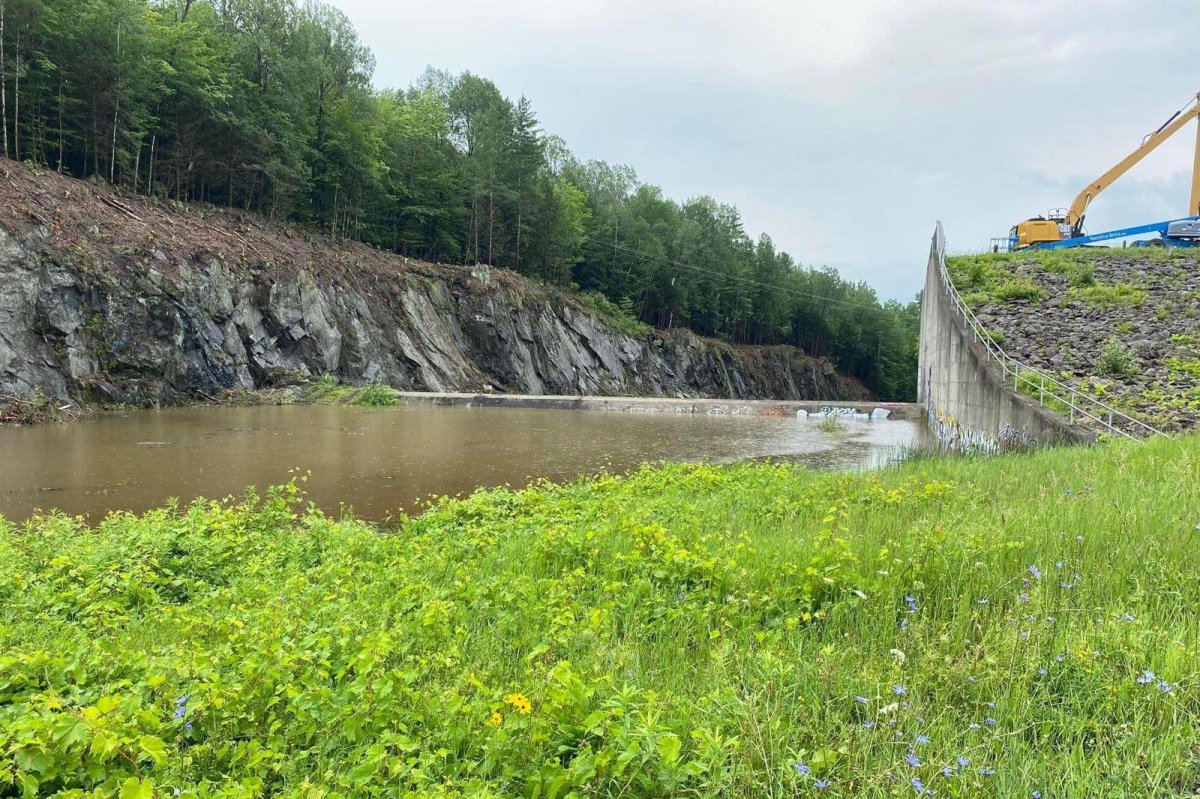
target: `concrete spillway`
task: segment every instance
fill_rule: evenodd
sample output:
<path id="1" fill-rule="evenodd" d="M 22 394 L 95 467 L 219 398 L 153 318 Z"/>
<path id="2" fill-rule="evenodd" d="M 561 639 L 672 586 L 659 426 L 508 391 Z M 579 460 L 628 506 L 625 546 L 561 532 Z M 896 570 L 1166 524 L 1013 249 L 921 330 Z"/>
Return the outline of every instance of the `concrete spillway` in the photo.
<path id="1" fill-rule="evenodd" d="M 993 451 L 1046 444 L 1094 441 L 1095 433 L 1080 427 L 1017 390 L 1012 381 L 966 318 L 966 311 L 945 270 L 945 237 L 939 222 L 932 241 L 922 299 L 918 380 L 918 399 L 928 417 L 935 442 L 944 448 L 974 451 Z"/>

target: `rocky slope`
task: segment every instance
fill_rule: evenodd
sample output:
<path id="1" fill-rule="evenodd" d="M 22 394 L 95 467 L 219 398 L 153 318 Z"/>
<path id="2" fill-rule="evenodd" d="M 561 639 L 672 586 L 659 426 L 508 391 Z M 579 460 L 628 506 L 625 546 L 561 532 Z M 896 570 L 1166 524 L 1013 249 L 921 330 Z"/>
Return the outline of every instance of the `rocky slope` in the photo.
<path id="1" fill-rule="evenodd" d="M 159 405 L 218 398 L 227 390 L 293 385 L 327 374 L 350 384 L 383 383 L 402 389 L 536 393 L 802 399 L 866 399 L 870 395 L 860 383 L 836 373 L 831 363 L 789 347 L 737 348 L 682 332 L 629 335 L 566 295 L 502 270 L 424 264 L 223 209 L 165 204 L 0 160 L 0 392 L 26 398 L 40 394 L 87 404 Z"/>
<path id="2" fill-rule="evenodd" d="M 1200 427 L 1200 250 L 1149 248 L 1097 248 L 1004 256 L 963 257 L 947 260 L 956 286 L 1003 349 L 1018 360 L 1048 372 L 1115 407 L 1169 432 Z"/>

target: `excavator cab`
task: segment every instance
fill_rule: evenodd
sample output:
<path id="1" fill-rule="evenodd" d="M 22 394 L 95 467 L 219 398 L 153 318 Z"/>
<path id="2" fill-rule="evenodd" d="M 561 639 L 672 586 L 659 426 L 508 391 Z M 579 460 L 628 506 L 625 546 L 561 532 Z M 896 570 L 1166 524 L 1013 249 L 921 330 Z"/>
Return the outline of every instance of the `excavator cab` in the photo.
<path id="1" fill-rule="evenodd" d="M 1070 235 L 1066 219 L 1066 209 L 1053 209 L 1045 216 L 1039 216 L 1023 221 L 1012 228 L 1011 235 L 1015 240 L 1015 249 L 1020 250 L 1036 244 L 1058 241 Z"/>

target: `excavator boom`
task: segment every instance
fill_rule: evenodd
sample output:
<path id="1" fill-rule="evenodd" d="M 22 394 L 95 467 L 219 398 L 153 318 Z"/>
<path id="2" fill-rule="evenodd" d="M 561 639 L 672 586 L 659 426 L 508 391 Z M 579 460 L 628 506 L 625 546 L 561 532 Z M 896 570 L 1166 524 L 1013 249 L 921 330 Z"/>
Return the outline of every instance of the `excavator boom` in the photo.
<path id="1" fill-rule="evenodd" d="M 1070 206 L 1065 221 L 1070 225 L 1072 238 L 1082 235 L 1082 225 L 1088 204 L 1110 185 L 1180 129 L 1193 120 L 1200 118 L 1200 92 L 1189 105 L 1174 115 L 1156 131 L 1148 135 L 1137 149 L 1082 190 Z M 1200 128 L 1198 131 L 1188 216 L 1200 215 Z"/>

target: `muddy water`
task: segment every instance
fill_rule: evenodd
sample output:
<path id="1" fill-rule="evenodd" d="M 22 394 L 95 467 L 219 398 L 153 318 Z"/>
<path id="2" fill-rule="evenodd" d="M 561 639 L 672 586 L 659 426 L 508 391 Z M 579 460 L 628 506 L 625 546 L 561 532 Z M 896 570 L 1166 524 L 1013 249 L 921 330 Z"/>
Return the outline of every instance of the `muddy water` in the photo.
<path id="1" fill-rule="evenodd" d="M 777 456 L 823 468 L 845 469 L 879 466 L 917 445 L 919 422 L 843 418 L 837 431 L 823 431 L 817 419 L 694 416 L 677 414 L 418 406 L 395 408 L 273 406 L 237 408 L 190 408 L 108 415 L 79 424 L 0 428 L 0 516 L 22 520 L 38 509 L 57 509 L 95 519 L 112 509 L 140 511 L 163 504 L 169 498 L 219 497 L 286 481 L 297 469 L 313 473 L 306 487 L 313 502 L 334 513 L 344 503 L 366 518 L 382 519 L 430 494 L 466 494 L 481 486 L 522 485 L 539 476 L 560 480 L 605 469 L 623 471 L 647 461 L 725 460 Z"/>

